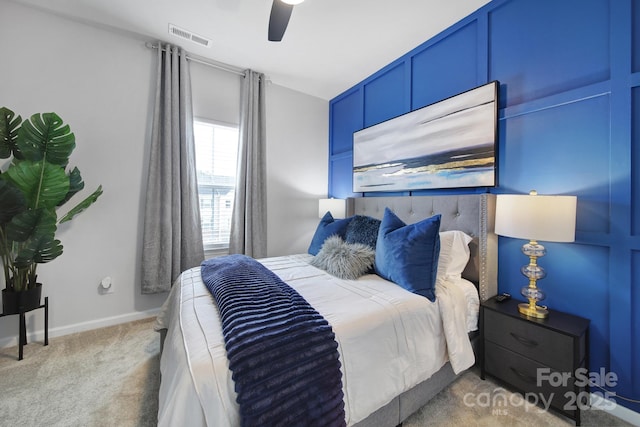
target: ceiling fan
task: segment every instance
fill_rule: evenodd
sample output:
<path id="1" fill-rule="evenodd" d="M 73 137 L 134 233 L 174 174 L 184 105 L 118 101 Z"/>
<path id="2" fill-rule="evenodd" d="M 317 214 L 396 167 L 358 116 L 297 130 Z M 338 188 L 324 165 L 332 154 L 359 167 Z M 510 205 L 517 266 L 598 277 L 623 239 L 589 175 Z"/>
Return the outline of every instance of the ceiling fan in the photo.
<path id="1" fill-rule="evenodd" d="M 305 0 L 273 0 L 273 2 L 269 20 L 268 37 L 268 41 L 278 42 L 282 40 L 290 18 L 294 5 L 301 3 Z"/>

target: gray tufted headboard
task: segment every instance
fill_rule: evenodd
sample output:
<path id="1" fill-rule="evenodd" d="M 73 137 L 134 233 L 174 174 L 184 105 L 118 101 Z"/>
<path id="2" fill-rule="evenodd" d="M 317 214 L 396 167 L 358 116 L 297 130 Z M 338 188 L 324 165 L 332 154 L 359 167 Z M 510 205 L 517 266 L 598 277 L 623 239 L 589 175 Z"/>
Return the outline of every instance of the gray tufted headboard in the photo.
<path id="1" fill-rule="evenodd" d="M 461 230 L 474 238 L 470 244 L 471 258 L 464 272 L 463 277 L 477 284 L 479 289 L 480 299 L 484 301 L 497 294 L 497 236 L 494 232 L 495 200 L 495 195 L 489 194 L 472 194 L 470 195 L 423 196 L 364 197 L 347 199 L 347 215 L 359 214 L 381 219 L 383 215 L 385 207 L 389 207 L 398 217 L 408 224 L 414 223 L 437 214 L 441 214 L 441 231 L 452 230 Z"/>

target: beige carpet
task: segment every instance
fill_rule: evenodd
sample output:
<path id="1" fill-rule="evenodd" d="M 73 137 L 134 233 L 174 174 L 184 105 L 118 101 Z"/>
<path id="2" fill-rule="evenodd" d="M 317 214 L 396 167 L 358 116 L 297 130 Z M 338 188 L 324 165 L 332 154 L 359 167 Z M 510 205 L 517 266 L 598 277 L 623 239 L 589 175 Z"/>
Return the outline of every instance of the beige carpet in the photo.
<path id="1" fill-rule="evenodd" d="M 101 427 L 154 426 L 158 407 L 157 396 L 159 384 L 159 335 L 152 330 L 154 319 L 150 319 L 51 339 L 48 347 L 39 342 L 29 343 L 25 348 L 24 359 L 17 362 L 17 347 L 0 349 L 0 426 L 66 426 Z M 526 404 L 491 381 L 481 381 L 474 370 L 466 373 L 405 422 L 403 427 L 451 426 L 573 426 L 572 422 L 553 413 L 540 411 L 537 407 Z M 600 411 L 583 411 L 583 426 L 627 426 L 631 425 Z M 510 404 L 506 407 L 492 407 L 485 404 L 486 397 L 507 392 Z"/>
<path id="2" fill-rule="evenodd" d="M 154 426 L 158 407 L 157 392 L 159 385 L 159 335 L 152 329 L 155 318 L 51 339 L 48 346 L 43 346 L 41 342 L 30 342 L 24 349 L 24 360 L 17 361 L 17 347 L 0 349 L 0 425 L 5 426 Z"/>
<path id="3" fill-rule="evenodd" d="M 403 427 L 450 426 L 480 426 L 485 427 L 504 426 L 537 427 L 545 426 L 554 427 L 574 426 L 573 421 L 551 411 L 546 411 L 524 400 L 520 394 L 512 393 L 489 379 L 481 380 L 477 369 L 473 368 L 462 375 L 459 379 L 444 390 L 403 423 Z M 611 427 L 618 426 L 633 426 L 628 423 L 615 417 L 604 411 L 596 410 L 586 410 L 581 412 L 581 426 Z M 505 401 L 507 405 L 500 405 Z M 506 400 L 502 400 L 503 395 Z"/>

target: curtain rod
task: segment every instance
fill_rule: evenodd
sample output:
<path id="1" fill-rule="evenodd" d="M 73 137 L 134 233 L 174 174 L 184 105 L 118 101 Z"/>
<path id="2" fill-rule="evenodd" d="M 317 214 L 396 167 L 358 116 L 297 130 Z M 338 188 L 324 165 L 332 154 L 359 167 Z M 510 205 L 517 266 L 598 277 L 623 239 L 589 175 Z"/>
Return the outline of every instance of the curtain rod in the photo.
<path id="1" fill-rule="evenodd" d="M 245 73 L 243 69 L 226 64 L 214 62 L 209 61 L 195 57 L 190 54 L 185 50 L 184 51 L 186 54 L 186 59 L 191 61 L 205 65 L 224 71 L 244 77 Z M 161 48 L 164 52 L 166 49 L 162 47 L 158 47 L 160 46 L 146 41 L 145 46 L 151 49 L 156 49 Z"/>

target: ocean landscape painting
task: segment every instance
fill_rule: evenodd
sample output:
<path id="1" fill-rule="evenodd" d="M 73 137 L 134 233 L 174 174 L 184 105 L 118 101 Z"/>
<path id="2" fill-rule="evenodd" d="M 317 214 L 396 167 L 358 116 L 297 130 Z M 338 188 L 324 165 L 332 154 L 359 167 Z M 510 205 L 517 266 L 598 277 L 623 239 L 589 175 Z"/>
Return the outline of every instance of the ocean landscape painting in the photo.
<path id="1" fill-rule="evenodd" d="M 497 93 L 499 82 L 495 81 L 354 133 L 353 146 L 353 192 L 410 191 L 430 189 L 496 186 Z"/>

